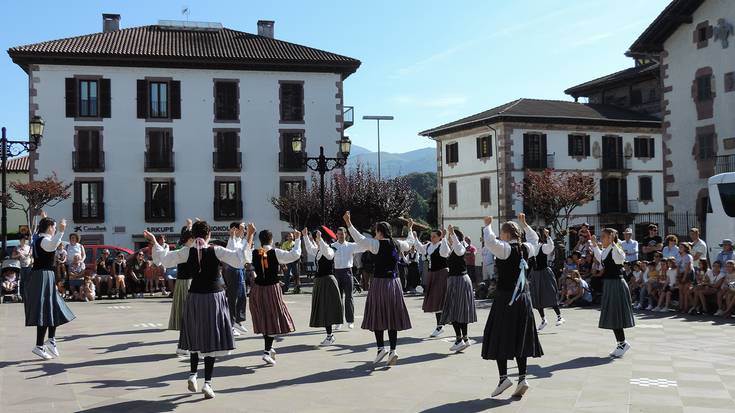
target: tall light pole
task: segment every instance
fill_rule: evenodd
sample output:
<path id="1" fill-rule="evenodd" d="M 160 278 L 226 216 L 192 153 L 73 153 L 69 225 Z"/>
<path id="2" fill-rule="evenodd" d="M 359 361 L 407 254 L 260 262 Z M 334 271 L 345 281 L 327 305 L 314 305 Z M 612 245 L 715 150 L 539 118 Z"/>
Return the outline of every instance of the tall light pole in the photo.
<path id="1" fill-rule="evenodd" d="M 394 118 L 393 116 L 375 115 L 367 115 L 362 118 L 364 120 L 377 120 L 377 131 L 378 153 L 377 170 L 378 180 L 382 179 L 381 178 L 381 171 L 380 138 L 380 120 L 393 120 Z"/>

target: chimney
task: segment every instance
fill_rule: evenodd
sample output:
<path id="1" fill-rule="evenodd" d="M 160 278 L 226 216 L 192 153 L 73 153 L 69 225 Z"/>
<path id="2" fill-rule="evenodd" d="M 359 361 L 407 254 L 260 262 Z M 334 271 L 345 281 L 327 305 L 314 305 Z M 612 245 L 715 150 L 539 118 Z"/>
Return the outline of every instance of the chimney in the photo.
<path id="1" fill-rule="evenodd" d="M 110 14 L 104 13 L 106 14 L 102 14 L 103 24 L 103 33 L 113 32 L 119 30 L 119 24 L 121 17 L 119 14 Z"/>
<path id="2" fill-rule="evenodd" d="M 259 20 L 257 23 L 258 35 L 263 37 L 274 38 L 274 27 L 275 21 L 269 20 Z"/>

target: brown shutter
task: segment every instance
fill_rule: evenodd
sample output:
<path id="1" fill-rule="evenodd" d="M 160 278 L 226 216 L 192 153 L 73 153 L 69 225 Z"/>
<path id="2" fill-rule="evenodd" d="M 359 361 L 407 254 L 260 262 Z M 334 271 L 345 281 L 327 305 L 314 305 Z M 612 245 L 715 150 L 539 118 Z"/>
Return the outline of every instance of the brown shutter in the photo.
<path id="1" fill-rule="evenodd" d="M 568 135 L 568 155 L 570 156 L 574 156 L 576 155 L 574 149 L 574 140 L 575 136 L 573 135 Z"/>
<path id="2" fill-rule="evenodd" d="M 243 206 L 242 193 L 241 186 L 242 188 L 241 182 L 239 179 L 236 183 L 237 205 L 237 219 L 242 219 L 243 215 Z"/>
<path id="3" fill-rule="evenodd" d="M 590 156 L 590 137 L 589 135 L 585 135 L 584 140 L 584 155 L 588 157 Z"/>
<path id="4" fill-rule="evenodd" d="M 483 149 L 483 141 L 484 137 L 480 137 L 476 138 L 476 146 L 477 158 L 479 159 L 483 157 L 484 156 Z"/>
<path id="5" fill-rule="evenodd" d="M 214 182 L 214 191 L 213 214 L 215 218 L 215 219 L 219 219 L 221 217 L 220 204 L 220 182 L 216 180 Z"/>
<path id="6" fill-rule="evenodd" d="M 138 79 L 137 82 L 137 118 L 145 119 L 147 116 L 148 94 L 147 81 Z"/>
<path id="7" fill-rule="evenodd" d="M 110 79 L 101 79 L 99 83 L 100 87 L 100 116 L 103 118 L 111 118 L 111 86 Z"/>
<path id="8" fill-rule="evenodd" d="M 79 221 L 81 217 L 81 182 L 75 181 L 73 186 L 74 188 L 73 214 L 73 218 L 75 221 Z"/>
<path id="9" fill-rule="evenodd" d="M 175 182 L 172 178 L 168 181 L 169 183 L 169 193 L 170 213 L 171 211 L 170 217 L 170 221 L 167 222 L 175 222 L 176 220 L 175 215 L 176 217 L 175 210 L 175 205 L 174 190 Z"/>
<path id="10" fill-rule="evenodd" d="M 639 158 L 641 157 L 641 138 L 634 138 L 634 157 Z"/>
<path id="11" fill-rule="evenodd" d="M 656 157 L 655 156 L 655 140 L 654 138 L 650 138 L 648 141 L 649 145 L 649 156 L 652 158 Z"/>
<path id="12" fill-rule="evenodd" d="M 72 78 L 65 78 L 65 97 L 66 117 L 70 117 L 74 118 L 77 114 L 77 84 L 76 79 Z"/>
<path id="13" fill-rule="evenodd" d="M 450 164 L 451 162 L 451 145 L 447 145 L 449 144 L 445 145 L 445 162 L 446 164 Z"/>
<path id="14" fill-rule="evenodd" d="M 173 119 L 181 119 L 181 100 L 180 81 L 170 81 L 170 97 L 169 95 L 170 102 L 170 117 Z"/>
<path id="15" fill-rule="evenodd" d="M 540 134 L 540 163 L 543 168 L 546 168 L 550 166 L 547 163 L 548 156 L 547 151 L 547 136 L 546 134 L 542 134 L 541 136 Z"/>

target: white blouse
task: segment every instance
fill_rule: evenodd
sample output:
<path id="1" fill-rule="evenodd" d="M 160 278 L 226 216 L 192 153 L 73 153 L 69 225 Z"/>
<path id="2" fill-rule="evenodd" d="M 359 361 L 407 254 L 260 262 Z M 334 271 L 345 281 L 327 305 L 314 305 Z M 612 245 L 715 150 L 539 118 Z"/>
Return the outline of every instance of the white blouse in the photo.
<path id="1" fill-rule="evenodd" d="M 53 237 L 48 234 L 44 233 L 39 235 L 40 237 L 40 244 L 42 249 L 47 252 L 55 252 L 64 234 L 63 232 L 57 231 Z M 71 255 L 70 258 L 74 258 Z"/>
<path id="2" fill-rule="evenodd" d="M 511 244 L 515 244 L 519 242 L 515 240 L 508 242 L 498 239 L 492 229 L 490 224 L 483 229 L 483 238 L 485 241 L 485 246 L 482 248 L 489 250 L 498 259 L 505 260 L 511 255 Z M 524 230 L 527 242 L 523 243 L 526 247 L 530 257 L 536 256 L 538 247 L 538 235 L 531 227 L 526 226 Z"/>
<path id="3" fill-rule="evenodd" d="M 601 263 L 607 258 L 608 254 L 612 253 L 613 254 L 612 258 L 616 264 L 621 265 L 625 262 L 625 252 L 619 247 L 615 244 L 611 244 L 603 250 L 600 250 L 599 245 L 592 245 L 592 251 L 596 259 Z"/>
<path id="4" fill-rule="evenodd" d="M 438 243 L 432 243 L 424 244 L 415 238 L 412 231 L 409 231 L 407 239 L 408 242 L 413 244 L 417 251 L 421 254 L 426 256 L 430 256 L 438 247 L 439 251 L 439 255 L 444 258 L 448 258 L 452 250 L 450 248 L 446 239 L 447 238 L 442 238 Z"/>
<path id="5" fill-rule="evenodd" d="M 304 241 L 305 247 L 309 255 L 315 255 L 317 262 L 322 256 L 329 260 L 333 260 L 335 257 L 335 251 L 325 242 L 323 238 L 320 238 L 318 245 L 311 238 L 307 237 L 303 237 Z"/>
<path id="6" fill-rule="evenodd" d="M 188 261 L 190 252 L 190 248 L 181 248 L 174 251 L 170 251 L 167 246 L 165 247 L 156 243 L 153 247 L 153 261 L 158 262 L 166 268 L 171 268 Z M 213 247 L 216 257 L 221 261 L 235 268 L 242 268 L 245 263 L 252 262 L 252 250 L 245 248 L 241 245 L 234 249 L 225 248 L 217 246 Z"/>
<path id="7" fill-rule="evenodd" d="M 360 247 L 374 254 L 378 254 L 379 249 L 380 245 L 380 241 L 376 239 L 372 238 L 368 238 L 362 235 L 354 226 L 350 225 L 348 229 L 351 236 L 356 242 Z M 412 243 L 402 240 L 394 239 L 395 243 L 399 250 L 405 252 L 410 250 Z M 412 238 L 412 234 L 409 232 L 409 238 Z"/>

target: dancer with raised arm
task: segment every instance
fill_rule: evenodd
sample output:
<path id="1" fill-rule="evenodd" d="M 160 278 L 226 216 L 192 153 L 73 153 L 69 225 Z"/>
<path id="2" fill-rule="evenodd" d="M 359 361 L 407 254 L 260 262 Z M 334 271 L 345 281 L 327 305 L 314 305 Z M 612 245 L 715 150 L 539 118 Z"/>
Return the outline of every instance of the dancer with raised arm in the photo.
<path id="1" fill-rule="evenodd" d="M 333 273 L 333 265 L 335 258 L 335 251 L 323 239 L 320 231 L 314 231 L 314 240 L 310 237 L 306 227 L 302 232 L 305 247 L 310 255 L 314 255 L 317 267 L 312 294 L 312 303 L 309 327 L 317 328 L 321 327 L 326 329 L 327 336 L 320 344 L 320 346 L 328 346 L 334 344 L 333 326 L 342 322 L 343 307 L 337 280 Z"/>
<path id="2" fill-rule="evenodd" d="M 617 344 L 610 356 L 620 359 L 631 347 L 625 338 L 624 329 L 635 327 L 630 291 L 627 284 L 623 278 L 622 266 L 625 261 L 625 253 L 618 240 L 617 231 L 611 228 L 606 228 L 601 231 L 602 251 L 598 245 L 594 234 L 589 241 L 589 246 L 597 259 L 603 266 L 602 274 L 603 286 L 600 317 L 598 327 L 602 329 L 610 329 L 614 332 Z"/>
<path id="3" fill-rule="evenodd" d="M 539 228 L 539 248 L 536 248 L 535 265 L 530 271 L 529 284 L 533 307 L 538 311 L 541 318 L 541 323 L 537 326 L 537 331 L 542 331 L 548 324 L 544 310 L 546 308 L 552 308 L 557 316 L 556 326 L 560 326 L 566 322 L 561 314 L 558 303 L 558 290 L 556 278 L 550 264 L 555 247 L 551 236 L 547 228 Z"/>
<path id="4" fill-rule="evenodd" d="M 54 263 L 56 250 L 62 239 L 66 226 L 66 220 L 62 219 L 57 226 L 55 220 L 44 215 L 37 225 L 37 231 L 33 238 L 31 247 L 34 259 L 32 271 L 25 281 L 24 296 L 25 326 L 36 326 L 37 330 L 36 345 L 31 352 L 44 360 L 60 357 L 60 353 L 56 341 L 56 328 L 75 319 L 74 315 L 56 289 Z M 48 331 L 48 341 L 43 341 Z"/>
<path id="5" fill-rule="evenodd" d="M 493 217 L 485 217 L 483 235 L 486 247 L 494 254 L 496 259 L 497 285 L 496 293 L 485 328 L 482 349 L 482 358 L 489 360 L 496 360 L 499 376 L 498 384 L 491 397 L 497 396 L 513 385 L 507 374 L 507 360 L 515 358 L 518 368 L 518 383 L 513 397 L 522 397 L 529 387 L 526 377 L 527 357 L 541 357 L 543 352 L 538 338 L 526 276 L 528 269 L 527 259 L 535 254 L 538 235 L 526 224 L 525 214 L 519 213 L 518 218 L 520 226 L 511 220 L 500 225 L 500 239 L 497 239 L 491 227 Z M 527 242 L 521 243 L 521 228 L 525 233 Z"/>
<path id="6" fill-rule="evenodd" d="M 429 271 L 427 272 L 423 281 L 424 289 L 424 299 L 422 308 L 425 313 L 434 313 L 436 318 L 436 327 L 429 337 L 437 337 L 443 334 L 442 311 L 444 307 L 444 300 L 446 296 L 447 280 L 449 274 L 448 261 L 451 251 L 446 239 L 442 231 L 437 229 L 431 231 L 431 242 L 427 245 L 422 244 L 414 235 L 412 231 L 409 231 L 408 241 L 413 243 L 415 249 L 428 258 L 429 262 Z"/>
<path id="7" fill-rule="evenodd" d="M 350 234 L 357 244 L 374 255 L 374 272 L 365 305 L 364 316 L 361 328 L 374 332 L 377 346 L 377 353 L 374 363 L 379 363 L 388 355 L 388 365 L 395 365 L 398 359 L 396 350 L 397 342 L 397 332 L 411 328 L 410 318 L 404 301 L 401 282 L 398 276 L 397 268 L 399 257 L 399 252 L 409 251 L 411 243 L 393 239 L 390 225 L 386 222 L 377 222 L 375 229 L 375 238 L 366 238 L 352 226 L 350 211 L 346 211 L 343 217 Z M 384 347 L 384 333 L 388 329 L 390 352 L 386 351 Z M 413 229 L 409 227 L 409 235 Z"/>
<path id="8" fill-rule="evenodd" d="M 211 385 L 215 360 L 217 356 L 229 355 L 235 347 L 228 305 L 220 273 L 220 266 L 222 262 L 238 267 L 245 261 L 250 260 L 250 248 L 229 249 L 209 244 L 210 238 L 210 226 L 204 221 L 198 221 L 192 224 L 191 232 L 194 239 L 194 246 L 171 251 L 159 244 L 153 234 L 145 230 L 144 236 L 153 246 L 153 258 L 167 267 L 172 267 L 186 262 L 191 270 L 192 279 L 188 297 L 185 303 L 179 341 L 179 349 L 188 351 L 190 355 L 190 373 L 187 383 L 189 391 L 197 392 L 197 373 L 200 356 L 204 358 L 205 372 L 205 380 L 202 391 L 206 400 L 216 397 Z M 249 225 L 247 235 L 248 245 L 252 244 L 254 226 Z"/>
<path id="9" fill-rule="evenodd" d="M 454 345 L 450 347 L 450 351 L 460 352 L 471 346 L 468 336 L 468 324 L 476 322 L 477 318 L 472 280 L 468 275 L 465 257 L 467 247 L 462 232 L 450 225 L 447 229 L 451 253 L 448 259 L 449 273 L 441 323 L 451 323 L 455 331 L 456 337 Z"/>
<path id="10" fill-rule="evenodd" d="M 172 305 L 170 313 L 168 328 L 170 330 L 180 331 L 182 322 L 185 304 L 187 299 L 192 278 L 192 271 L 187 262 L 177 264 L 177 272 Z M 193 223 L 189 218 L 186 225 L 182 228 L 179 243 L 180 249 L 191 248 L 193 245 L 193 238 L 191 230 Z M 177 348 L 177 355 L 185 358 L 189 354 L 184 350 Z"/>

